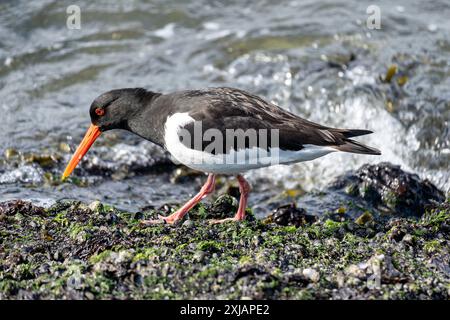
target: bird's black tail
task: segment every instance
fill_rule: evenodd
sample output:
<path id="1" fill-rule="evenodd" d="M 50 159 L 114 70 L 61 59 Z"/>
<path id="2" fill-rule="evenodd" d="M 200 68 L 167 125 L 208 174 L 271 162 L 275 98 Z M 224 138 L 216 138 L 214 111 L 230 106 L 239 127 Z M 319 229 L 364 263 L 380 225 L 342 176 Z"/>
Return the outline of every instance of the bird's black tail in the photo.
<path id="1" fill-rule="evenodd" d="M 345 138 L 349 138 L 354 137 L 365 135 L 373 133 L 373 131 L 360 129 L 338 129 L 337 131 L 341 133 Z"/>
<path id="2" fill-rule="evenodd" d="M 340 151 L 354 153 L 362 154 L 377 155 L 381 155 L 381 151 L 375 148 L 370 147 L 349 138 L 351 137 L 355 137 L 368 134 L 373 133 L 373 132 L 369 130 L 351 129 L 338 129 L 338 132 L 344 136 L 343 140 L 343 144 L 332 146 L 336 149 Z"/>

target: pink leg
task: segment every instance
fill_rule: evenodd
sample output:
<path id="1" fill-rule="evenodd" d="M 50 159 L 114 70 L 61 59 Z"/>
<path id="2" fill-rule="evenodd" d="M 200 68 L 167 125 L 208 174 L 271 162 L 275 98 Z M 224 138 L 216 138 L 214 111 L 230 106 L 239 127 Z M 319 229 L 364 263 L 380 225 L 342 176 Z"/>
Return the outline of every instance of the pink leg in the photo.
<path id="1" fill-rule="evenodd" d="M 206 196 L 214 191 L 215 187 L 215 178 L 216 178 L 215 174 L 209 174 L 208 178 L 198 194 L 196 195 L 190 200 L 186 203 L 174 213 L 166 217 L 159 215 L 157 220 L 150 220 L 142 221 L 143 224 L 157 224 L 165 222 L 171 224 L 172 224 L 182 219 L 185 215 L 191 209 Z"/>
<path id="2" fill-rule="evenodd" d="M 211 223 L 221 223 L 229 221 L 241 221 L 245 219 L 245 212 L 247 204 L 248 196 L 251 190 L 251 188 L 249 184 L 246 180 L 242 175 L 237 175 L 237 177 L 239 184 L 240 193 L 241 193 L 238 210 L 233 218 L 229 218 L 217 220 L 212 220 Z"/>

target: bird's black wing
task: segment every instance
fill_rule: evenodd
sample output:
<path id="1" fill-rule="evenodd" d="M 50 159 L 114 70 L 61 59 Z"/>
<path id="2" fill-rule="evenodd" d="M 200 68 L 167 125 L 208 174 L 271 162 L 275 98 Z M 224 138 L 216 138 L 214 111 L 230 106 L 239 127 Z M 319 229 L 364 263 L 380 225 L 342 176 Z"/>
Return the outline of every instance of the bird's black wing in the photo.
<path id="1" fill-rule="evenodd" d="M 256 96 L 241 90 L 230 88 L 210 88 L 206 90 L 186 91 L 183 95 L 182 103 L 189 103 L 189 115 L 201 124 L 203 133 L 210 129 L 214 129 L 220 132 L 224 138 L 230 137 L 229 130 L 233 130 L 237 134 L 252 134 L 251 130 L 256 130 L 259 147 L 275 147 L 274 142 L 281 150 L 301 150 L 305 144 L 311 144 L 321 146 L 342 144 L 344 136 L 340 133 L 332 129 L 306 120 Z M 184 127 L 193 137 L 195 134 L 194 123 L 190 123 Z M 259 133 L 263 135 L 267 132 L 266 139 L 267 143 L 261 143 Z M 223 140 L 223 151 L 229 149 L 229 141 Z M 203 149 L 212 142 L 208 140 L 202 140 Z M 251 141 L 245 139 L 245 147 L 251 147 Z M 240 147 L 234 143 L 234 149 Z M 239 129 L 243 131 L 235 131 Z"/>

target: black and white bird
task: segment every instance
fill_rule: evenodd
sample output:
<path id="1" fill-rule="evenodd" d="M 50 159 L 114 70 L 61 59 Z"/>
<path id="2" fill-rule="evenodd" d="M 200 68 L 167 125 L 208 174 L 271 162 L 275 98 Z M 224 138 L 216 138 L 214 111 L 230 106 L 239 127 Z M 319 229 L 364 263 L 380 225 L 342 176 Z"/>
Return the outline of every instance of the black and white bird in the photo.
<path id="1" fill-rule="evenodd" d="M 159 216 L 159 220 L 151 221 L 149 223 L 163 222 L 174 223 L 182 219 L 187 212 L 203 198 L 214 190 L 216 174 L 231 174 L 237 176 L 241 193 L 238 211 L 234 217 L 213 222 L 238 221 L 244 219 L 250 186 L 241 174 L 245 171 L 278 164 L 289 164 L 311 160 L 336 151 L 373 155 L 381 155 L 380 151 L 350 139 L 373 132 L 368 130 L 332 128 L 308 121 L 261 98 L 245 91 L 233 88 L 223 87 L 199 90 L 188 90 L 164 94 L 153 92 L 140 88 L 128 88 L 109 91 L 96 98 L 90 108 L 91 125 L 63 174 L 63 179 L 68 177 L 101 132 L 113 129 L 122 129 L 130 131 L 166 149 L 176 161 L 190 168 L 207 173 L 208 177 L 200 192 L 175 212 L 167 217 Z"/>

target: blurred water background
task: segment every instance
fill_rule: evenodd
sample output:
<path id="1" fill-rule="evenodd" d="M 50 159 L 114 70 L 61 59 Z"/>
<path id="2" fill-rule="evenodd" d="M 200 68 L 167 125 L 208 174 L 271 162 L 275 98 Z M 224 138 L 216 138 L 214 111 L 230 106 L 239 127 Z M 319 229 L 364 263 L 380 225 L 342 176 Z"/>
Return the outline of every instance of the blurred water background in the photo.
<path id="1" fill-rule="evenodd" d="M 267 185 L 288 188 L 320 189 L 338 175 L 368 162 L 389 161 L 432 181 L 446 192 L 450 190 L 450 19 L 450 2 L 446 1 L 303 1 L 299 0 L 231 1 L 162 1 L 94 1 L 19 0 L 0 2 L 0 199 L 23 198 L 45 203 L 62 198 L 75 198 L 87 201 L 98 199 L 129 209 L 171 201 L 181 202 L 199 187 L 196 183 L 169 183 L 170 174 L 165 170 L 151 170 L 155 163 L 165 165 L 161 151 L 137 137 L 124 132 L 110 132 L 101 137 L 76 173 L 80 183 L 58 183 L 58 177 L 89 124 L 88 108 L 93 99 L 101 93 L 115 88 L 141 87 L 160 92 L 215 86 L 233 86 L 258 94 L 299 115 L 330 126 L 371 129 L 376 132 L 359 140 L 383 150 L 380 157 L 343 154 L 332 154 L 312 162 L 262 169 L 246 174 L 253 183 L 264 180 Z M 370 30 L 366 24 L 366 8 L 373 3 L 381 9 L 381 30 Z M 68 30 L 66 8 L 74 3 L 81 8 L 81 29 Z M 390 82 L 382 81 L 393 64 L 398 67 Z"/>

